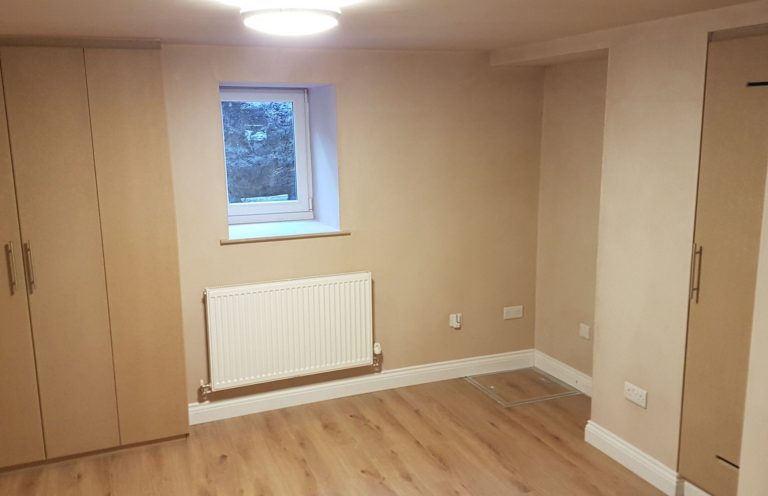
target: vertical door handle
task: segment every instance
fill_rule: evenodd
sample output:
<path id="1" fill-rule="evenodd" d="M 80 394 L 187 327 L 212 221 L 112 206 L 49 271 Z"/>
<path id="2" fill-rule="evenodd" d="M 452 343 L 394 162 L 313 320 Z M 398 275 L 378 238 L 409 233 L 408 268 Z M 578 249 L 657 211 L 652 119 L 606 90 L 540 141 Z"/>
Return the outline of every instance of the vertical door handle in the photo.
<path id="1" fill-rule="evenodd" d="M 691 282 L 690 299 L 698 304 L 699 300 L 701 285 L 701 275 L 703 256 L 703 247 L 694 244 L 694 252 L 691 271 Z"/>
<path id="2" fill-rule="evenodd" d="M 17 285 L 17 278 L 15 260 L 14 248 L 13 241 L 10 241 L 5 247 L 5 251 L 7 260 L 9 275 L 10 294 L 13 295 L 16 293 Z"/>
<path id="3" fill-rule="evenodd" d="M 26 257 L 26 261 L 28 278 L 29 294 L 33 294 L 36 288 L 35 274 L 32 254 L 31 243 L 32 242 L 28 241 L 24 244 L 24 252 Z"/>

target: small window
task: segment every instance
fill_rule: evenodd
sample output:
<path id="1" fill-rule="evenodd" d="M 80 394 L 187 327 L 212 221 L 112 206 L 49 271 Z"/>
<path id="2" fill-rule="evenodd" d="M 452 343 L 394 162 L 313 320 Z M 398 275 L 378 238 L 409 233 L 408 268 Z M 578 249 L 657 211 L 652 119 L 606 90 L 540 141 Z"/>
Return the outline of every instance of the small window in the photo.
<path id="1" fill-rule="evenodd" d="M 313 219 L 307 90 L 299 89 L 220 88 L 224 140 L 229 224 L 238 224 Z"/>

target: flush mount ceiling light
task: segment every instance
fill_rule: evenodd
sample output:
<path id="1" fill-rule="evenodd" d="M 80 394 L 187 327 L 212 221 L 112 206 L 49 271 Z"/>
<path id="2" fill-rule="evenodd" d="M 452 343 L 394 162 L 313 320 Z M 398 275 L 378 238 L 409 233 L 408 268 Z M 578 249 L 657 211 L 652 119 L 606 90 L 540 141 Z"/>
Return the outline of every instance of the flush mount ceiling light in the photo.
<path id="1" fill-rule="evenodd" d="M 339 17 L 341 13 L 340 9 L 331 7 L 315 8 L 293 7 L 282 7 L 278 8 L 246 8 L 241 11 L 241 15 L 246 26 L 257 31 L 268 34 L 286 36 L 301 36 L 315 34 L 329 30 L 337 26 Z"/>
<path id="2" fill-rule="evenodd" d="M 268 34 L 286 36 L 298 36 L 316 34 L 333 28 L 338 25 L 342 7 L 357 3 L 360 0 L 217 0 L 219 3 L 239 7 L 244 24 L 249 28 Z"/>

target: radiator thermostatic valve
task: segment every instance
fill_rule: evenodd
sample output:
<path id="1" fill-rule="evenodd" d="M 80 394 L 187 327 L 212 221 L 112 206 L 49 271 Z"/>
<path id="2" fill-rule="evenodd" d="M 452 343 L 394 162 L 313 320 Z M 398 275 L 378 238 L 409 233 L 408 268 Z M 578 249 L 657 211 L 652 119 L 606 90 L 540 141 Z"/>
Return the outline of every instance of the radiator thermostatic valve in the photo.
<path id="1" fill-rule="evenodd" d="M 375 372 L 381 372 L 383 359 L 382 348 L 380 343 L 376 342 L 373 347 L 373 367 Z"/>
<path id="2" fill-rule="evenodd" d="M 200 387 L 198 389 L 198 399 L 201 403 L 209 401 L 208 397 L 212 392 L 212 387 L 210 383 L 205 383 L 205 381 L 201 379 L 200 383 Z"/>

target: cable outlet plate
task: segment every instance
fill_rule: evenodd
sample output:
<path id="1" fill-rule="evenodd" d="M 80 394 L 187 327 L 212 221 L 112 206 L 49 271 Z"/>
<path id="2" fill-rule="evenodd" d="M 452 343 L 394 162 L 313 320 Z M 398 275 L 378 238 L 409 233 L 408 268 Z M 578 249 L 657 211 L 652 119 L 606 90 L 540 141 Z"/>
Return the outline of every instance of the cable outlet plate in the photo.
<path id="1" fill-rule="evenodd" d="M 462 314 L 460 313 L 456 313 L 454 314 L 450 314 L 449 317 L 449 326 L 454 329 L 458 330 L 461 329 L 462 325 Z"/>
<path id="2" fill-rule="evenodd" d="M 579 336 L 584 339 L 588 340 L 591 339 L 591 327 L 588 325 L 584 323 L 580 323 L 579 326 Z"/>

